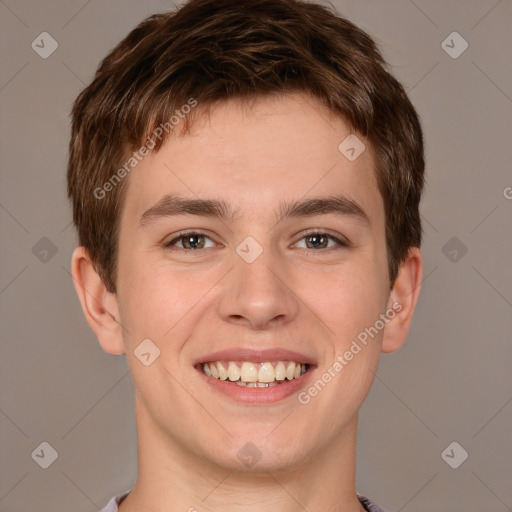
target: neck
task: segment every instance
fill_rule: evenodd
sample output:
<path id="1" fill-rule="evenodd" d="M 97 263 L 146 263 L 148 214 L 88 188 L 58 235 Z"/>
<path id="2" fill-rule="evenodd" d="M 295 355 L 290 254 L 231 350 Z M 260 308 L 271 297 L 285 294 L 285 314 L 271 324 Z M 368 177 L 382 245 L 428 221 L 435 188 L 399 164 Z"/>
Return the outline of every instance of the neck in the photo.
<path id="1" fill-rule="evenodd" d="M 361 512 L 365 510 L 358 501 L 355 490 L 355 472 L 357 416 L 347 425 L 335 441 L 324 448 L 300 458 L 285 467 L 257 470 L 257 466 L 247 471 L 240 471 L 239 461 L 233 461 L 233 467 L 222 467 L 194 452 L 188 450 L 177 440 L 172 438 L 155 424 L 145 408 L 137 404 L 138 459 L 138 473 L 136 485 L 119 507 L 119 512 L 135 512 L 139 510 L 150 510 L 154 512 L 167 512 L 172 509 L 193 512 L 238 512 L 241 508 L 246 512 L 292 512 L 299 510 L 322 510 L 346 512 Z"/>

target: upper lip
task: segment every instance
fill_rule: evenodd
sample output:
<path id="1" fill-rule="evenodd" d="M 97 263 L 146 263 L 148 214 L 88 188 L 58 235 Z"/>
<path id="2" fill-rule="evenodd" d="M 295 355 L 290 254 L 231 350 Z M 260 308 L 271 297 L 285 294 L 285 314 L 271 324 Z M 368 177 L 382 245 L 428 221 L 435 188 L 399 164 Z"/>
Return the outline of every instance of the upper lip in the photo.
<path id="1" fill-rule="evenodd" d="M 289 361 L 293 361 L 301 363 L 307 363 L 310 365 L 315 365 L 315 360 L 310 356 L 298 352 L 280 348 L 276 348 L 256 350 L 248 348 L 238 347 L 239 348 L 224 349 L 207 354 L 195 360 L 194 365 L 201 363 L 216 361 L 243 361 L 254 362 Z"/>

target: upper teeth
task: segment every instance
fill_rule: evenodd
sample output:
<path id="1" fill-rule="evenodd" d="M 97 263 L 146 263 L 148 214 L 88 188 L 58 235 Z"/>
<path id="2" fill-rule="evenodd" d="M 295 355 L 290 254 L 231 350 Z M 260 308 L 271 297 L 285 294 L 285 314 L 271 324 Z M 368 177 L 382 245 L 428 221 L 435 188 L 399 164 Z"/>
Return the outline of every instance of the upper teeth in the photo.
<path id="1" fill-rule="evenodd" d="M 284 361 L 257 363 L 249 362 L 224 362 L 218 361 L 203 364 L 203 372 L 207 375 L 219 379 L 232 381 L 270 383 L 276 381 L 291 380 L 298 377 L 306 372 L 306 364 L 290 361 Z"/>

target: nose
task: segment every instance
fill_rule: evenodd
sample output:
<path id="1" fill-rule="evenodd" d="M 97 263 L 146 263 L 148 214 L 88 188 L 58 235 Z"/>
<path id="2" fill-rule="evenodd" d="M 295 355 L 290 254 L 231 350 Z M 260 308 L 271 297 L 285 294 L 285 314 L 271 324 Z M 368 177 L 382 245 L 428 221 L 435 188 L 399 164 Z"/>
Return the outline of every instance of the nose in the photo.
<path id="1" fill-rule="evenodd" d="M 218 301 L 218 311 L 223 320 L 228 322 L 246 326 L 254 330 L 262 330 L 291 322 L 298 314 L 300 302 L 294 290 L 291 274 L 286 272 L 284 264 L 280 265 L 269 249 L 264 251 L 254 262 L 248 263 L 236 254 L 234 256 L 234 269 L 228 273 L 222 284 L 223 288 Z"/>

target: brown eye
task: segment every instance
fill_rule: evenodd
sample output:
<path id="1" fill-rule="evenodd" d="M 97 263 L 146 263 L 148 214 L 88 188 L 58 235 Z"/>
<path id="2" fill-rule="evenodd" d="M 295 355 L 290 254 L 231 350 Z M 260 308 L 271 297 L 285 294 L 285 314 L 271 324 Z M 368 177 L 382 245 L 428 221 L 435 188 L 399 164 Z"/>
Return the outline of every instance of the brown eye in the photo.
<path id="1" fill-rule="evenodd" d="M 325 249 L 336 248 L 336 247 L 336 243 L 338 247 L 345 247 L 349 245 L 347 243 L 334 236 L 324 232 L 316 231 L 318 232 L 312 232 L 305 235 L 299 240 L 306 240 L 305 249 L 311 250 L 320 249 Z M 329 241 L 333 241 L 335 244 L 334 246 L 329 246 Z"/>
<path id="2" fill-rule="evenodd" d="M 176 237 L 169 242 L 165 244 L 165 247 L 169 248 L 172 250 L 190 250 L 205 249 L 206 240 L 210 238 L 202 233 L 190 232 L 185 233 L 181 233 Z M 181 246 L 179 245 L 181 241 Z"/>
<path id="3" fill-rule="evenodd" d="M 316 234 L 312 234 L 314 235 L 309 235 L 305 238 L 307 242 L 306 241 L 306 246 L 309 248 L 325 248 L 328 246 L 329 238 L 330 237 L 322 235 Z"/>

